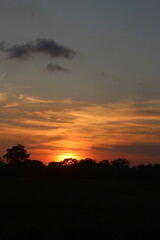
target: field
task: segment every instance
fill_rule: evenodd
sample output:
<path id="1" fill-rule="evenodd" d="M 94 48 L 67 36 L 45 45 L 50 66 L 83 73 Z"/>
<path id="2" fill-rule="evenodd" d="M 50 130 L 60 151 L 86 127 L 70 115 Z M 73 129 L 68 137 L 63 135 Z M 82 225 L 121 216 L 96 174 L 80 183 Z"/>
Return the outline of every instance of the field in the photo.
<path id="1" fill-rule="evenodd" d="M 57 240 L 66 239 L 86 240 L 91 239 L 119 239 L 123 237 L 123 239 L 154 239 L 154 235 L 160 232 L 160 182 L 127 181 L 79 180 L 70 180 L 26 179 L 0 179 L 0 215 L 1 219 L 0 230 L 0 239 L 12 239 L 14 236 L 17 239 L 53 239 Z"/>

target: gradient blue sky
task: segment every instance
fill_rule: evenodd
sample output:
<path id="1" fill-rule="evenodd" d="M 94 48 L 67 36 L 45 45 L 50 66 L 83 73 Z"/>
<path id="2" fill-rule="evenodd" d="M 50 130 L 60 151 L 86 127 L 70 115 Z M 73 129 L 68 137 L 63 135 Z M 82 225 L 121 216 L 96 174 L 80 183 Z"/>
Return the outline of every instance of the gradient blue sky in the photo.
<path id="1" fill-rule="evenodd" d="M 34 41 L 38 38 L 54 40 L 59 44 L 71 49 L 75 52 L 75 56 L 71 59 L 59 57 L 53 58 L 36 52 L 30 59 L 8 59 L 5 51 L 0 51 L 0 77 L 1 131 L 7 132 L 5 139 L 0 139 L 1 147 L 1 154 L 7 148 L 21 140 L 20 144 L 25 144 L 35 158 L 39 157 L 37 152 L 43 149 L 44 154 L 48 154 L 48 161 L 54 160 L 59 156 L 93 157 L 99 160 L 117 157 L 125 157 L 138 162 L 153 161 L 151 158 L 153 154 L 157 162 L 160 158 L 159 142 L 160 104 L 160 49 L 159 45 L 160 39 L 159 25 L 160 21 L 160 2 L 156 0 L 22 0 L 0 0 L 0 27 L 1 33 L 0 41 L 13 45 L 20 45 Z M 47 122 L 48 111 L 56 116 L 56 123 L 60 132 L 56 132 L 54 124 L 55 118 L 50 116 L 48 124 L 49 130 L 54 139 L 50 140 L 45 138 L 48 133 L 42 131 L 45 116 Z M 29 138 L 33 139 L 41 135 L 41 143 L 29 142 Z M 74 137 L 85 131 L 84 135 L 77 139 L 77 145 L 73 146 Z M 65 125 L 61 124 L 66 112 L 67 114 Z M 72 120 L 79 124 L 75 131 Z M 149 153 L 145 156 L 145 148 L 150 149 Z M 62 67 L 49 69 L 49 65 Z M 108 126 L 108 121 L 112 126 L 112 131 Z M 128 116 L 127 120 L 123 120 L 123 116 Z M 113 112 L 117 114 L 111 119 Z M 88 116 L 91 116 L 87 126 Z M 40 133 L 34 132 L 39 128 Z M 62 115 L 59 119 L 56 114 Z M 89 133 L 90 138 L 86 141 Z M 71 125 L 64 127 L 67 123 Z M 70 132 L 72 139 L 68 136 Z M 13 130 L 12 135 L 9 129 Z M 123 132 L 119 133 L 123 127 Z M 95 135 L 91 134 L 95 130 Z"/>

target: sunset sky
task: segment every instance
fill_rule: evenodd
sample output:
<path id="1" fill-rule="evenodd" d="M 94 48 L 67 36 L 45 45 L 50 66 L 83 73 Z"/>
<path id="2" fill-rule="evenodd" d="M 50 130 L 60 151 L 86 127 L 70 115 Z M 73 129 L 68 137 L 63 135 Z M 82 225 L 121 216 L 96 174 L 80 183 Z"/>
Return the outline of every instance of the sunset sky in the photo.
<path id="1" fill-rule="evenodd" d="M 106 159 L 111 160 L 119 157 L 128 159 L 133 164 L 160 163 L 160 33 L 160 0 L 13 0 L 0 0 L 0 136 L 0 156 L 4 155 L 6 149 L 18 144 L 24 145 L 33 160 L 40 160 L 46 163 L 53 161 L 59 161 L 67 157 L 73 157 L 79 159 L 90 157 L 98 161 Z"/>

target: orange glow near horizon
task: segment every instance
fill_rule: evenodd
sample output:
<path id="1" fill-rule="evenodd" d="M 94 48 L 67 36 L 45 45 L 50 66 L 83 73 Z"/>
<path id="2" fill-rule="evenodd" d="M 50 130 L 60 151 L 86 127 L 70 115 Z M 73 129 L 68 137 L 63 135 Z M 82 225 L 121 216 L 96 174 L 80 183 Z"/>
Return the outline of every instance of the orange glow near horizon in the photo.
<path id="1" fill-rule="evenodd" d="M 155 161 L 159 163 L 160 155 L 160 134 L 159 136 L 160 127 L 159 123 L 160 119 L 160 100 L 144 102 L 140 104 L 134 101 L 126 101 L 109 104 L 96 104 L 62 101 L 47 101 L 33 98 L 23 97 L 16 99 L 16 105 L 11 104 L 1 108 L 0 115 L 0 123 L 1 141 L 0 156 L 5 155 L 5 150 L 19 143 L 24 145 L 32 160 L 39 160 L 46 164 L 53 161 L 59 162 L 67 158 L 74 158 L 78 160 L 86 158 L 91 158 L 100 161 L 105 159 L 112 160 L 119 157 L 126 158 L 130 161 L 142 163 Z M 4 116 L 12 120 L 5 121 Z"/>
<path id="2" fill-rule="evenodd" d="M 65 159 L 66 159 L 70 158 L 79 160 L 78 156 L 73 153 L 74 154 L 71 153 L 67 153 L 63 155 L 59 155 L 57 159 L 58 162 L 63 161 Z"/>

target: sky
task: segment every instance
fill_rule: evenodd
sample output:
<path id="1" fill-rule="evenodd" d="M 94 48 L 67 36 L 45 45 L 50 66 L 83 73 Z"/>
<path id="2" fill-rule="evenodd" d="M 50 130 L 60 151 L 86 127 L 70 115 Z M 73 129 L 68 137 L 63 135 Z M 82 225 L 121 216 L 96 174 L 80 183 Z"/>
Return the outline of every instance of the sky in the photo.
<path id="1" fill-rule="evenodd" d="M 118 158 L 126 158 L 133 164 L 160 163 L 160 49 L 159 45 L 160 39 L 159 23 L 160 19 L 160 0 L 29 0 L 0 0 L 0 131 L 0 156 L 4 155 L 7 149 L 18 144 L 24 145 L 33 160 L 40 160 L 46 163 L 53 161 L 59 161 L 69 157 L 80 159 L 92 158 L 98 161 L 106 159 L 111 160 Z"/>

